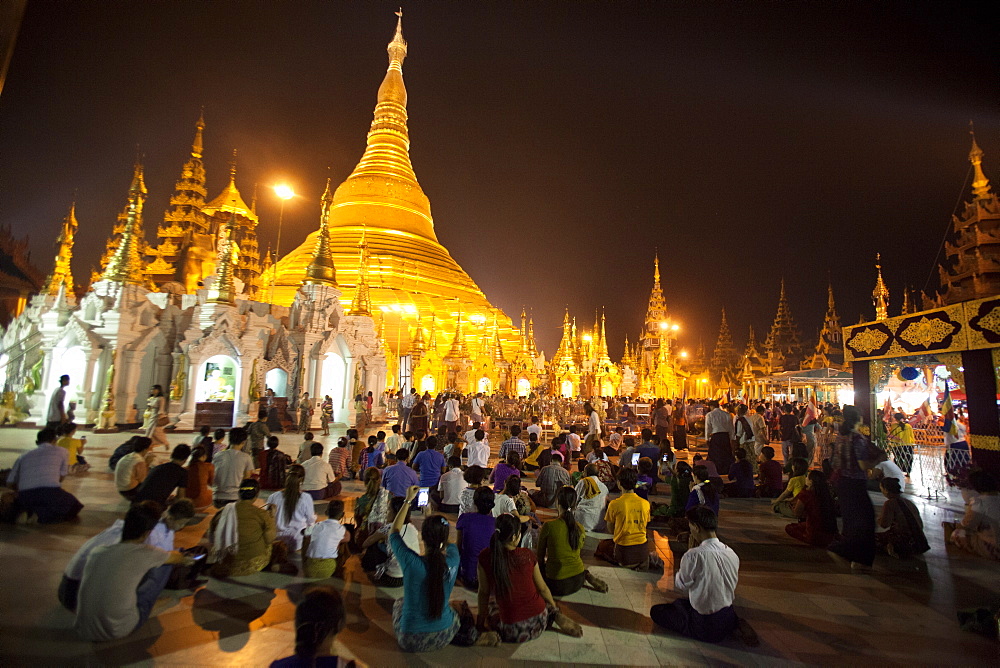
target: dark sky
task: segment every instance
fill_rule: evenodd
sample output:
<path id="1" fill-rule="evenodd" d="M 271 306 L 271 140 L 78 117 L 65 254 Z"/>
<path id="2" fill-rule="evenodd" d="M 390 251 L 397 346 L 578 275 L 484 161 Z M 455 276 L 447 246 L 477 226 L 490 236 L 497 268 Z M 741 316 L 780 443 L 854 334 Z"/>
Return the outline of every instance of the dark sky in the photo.
<path id="1" fill-rule="evenodd" d="M 438 237 L 493 302 L 515 317 L 523 302 L 534 309 L 539 344 L 550 354 L 556 346 L 564 304 L 588 323 L 596 307 L 606 304 L 612 352 L 617 357 L 626 331 L 634 342 L 650 290 L 653 248 L 658 246 L 668 307 L 682 324 L 684 347 L 715 343 L 720 308 L 726 306 L 740 347 L 751 323 L 762 338 L 774 316 L 780 277 L 786 277 L 793 312 L 806 335 L 814 335 L 825 309 L 828 274 L 845 322 L 872 316 L 873 254 L 881 249 L 895 309 L 903 282 L 923 288 L 959 194 L 968 194 L 968 120 L 974 119 L 988 175 L 1000 181 L 1000 66 L 996 19 L 967 3 L 665 2 L 411 2 L 404 3 L 412 161 L 433 209 Z M 199 109 L 204 104 L 210 198 L 225 185 L 230 150 L 239 149 L 239 185 L 248 200 L 254 184 L 287 179 L 305 196 L 286 206 L 283 247 L 289 249 L 317 226 L 319 196 L 328 168 L 335 182 L 343 181 L 361 156 L 395 18 L 391 2 L 81 2 L 30 0 L 0 105 L 0 222 L 30 236 L 35 261 L 47 272 L 58 224 L 76 190 L 81 228 L 73 268 L 83 279 L 100 252 L 125 197 L 137 143 L 145 156 L 148 189 L 146 230 L 155 229 L 187 153 Z M 260 203 L 262 247 L 275 236 L 277 203 L 264 192 Z"/>

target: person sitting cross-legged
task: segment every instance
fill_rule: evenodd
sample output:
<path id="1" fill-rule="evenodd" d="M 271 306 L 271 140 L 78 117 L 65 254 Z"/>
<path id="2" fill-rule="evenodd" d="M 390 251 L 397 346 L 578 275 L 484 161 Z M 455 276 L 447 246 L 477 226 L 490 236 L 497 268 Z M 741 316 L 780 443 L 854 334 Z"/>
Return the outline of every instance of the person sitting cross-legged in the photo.
<path id="1" fill-rule="evenodd" d="M 686 511 L 690 531 L 689 548 L 683 555 L 674 580 L 674 588 L 679 592 L 688 594 L 690 598 L 680 598 L 671 603 L 653 605 L 649 617 L 659 626 L 699 641 L 715 643 L 722 641 L 734 631 L 739 631 L 745 643 L 756 645 L 756 635 L 746 622 L 738 618 L 732 604 L 737 583 L 740 562 L 736 553 L 716 538 L 717 517 L 710 508 L 699 506 Z"/>
<path id="2" fill-rule="evenodd" d="M 595 551 L 595 556 L 611 563 L 630 568 L 644 568 L 648 565 L 655 567 L 663 565 L 657 556 L 651 554 L 648 542 L 647 527 L 650 517 L 650 503 L 635 493 L 637 474 L 635 470 L 626 468 L 621 470 L 618 475 L 618 482 L 622 492 L 621 496 L 609 503 L 605 516 L 608 533 L 612 534 L 613 538 L 601 540 Z"/>
<path id="3" fill-rule="evenodd" d="M 509 514 L 503 514 L 497 518 L 495 531 L 492 536 L 490 546 L 481 552 L 478 559 L 478 627 L 481 632 L 496 631 L 503 642 L 520 643 L 537 638 L 548 628 L 554 624 L 561 632 L 574 637 L 582 637 L 582 627 L 559 610 L 541 573 L 535 554 L 529 549 L 520 547 L 520 526 L 518 518 Z"/>
<path id="4" fill-rule="evenodd" d="M 562 464 L 562 456 L 554 452 L 550 464 L 544 467 L 537 473 L 535 483 L 538 489 L 530 495 L 536 506 L 547 507 L 553 507 L 557 491 L 563 486 L 572 485 L 571 477 Z"/>
<path id="5" fill-rule="evenodd" d="M 495 519 L 492 512 L 495 504 L 495 495 L 492 489 L 487 486 L 478 486 L 473 493 L 474 512 L 465 512 L 458 519 L 456 526 L 457 536 L 456 543 L 460 555 L 459 576 L 466 587 L 474 590 L 478 590 L 478 581 L 477 566 L 479 553 L 489 546 L 491 538 L 495 530 Z"/>
<path id="6" fill-rule="evenodd" d="M 772 512 L 793 519 L 797 518 L 793 508 L 793 502 L 800 492 L 806 488 L 806 474 L 808 470 L 808 465 L 805 459 L 796 457 L 790 461 L 791 474 L 784 490 L 771 504 Z"/>
<path id="7" fill-rule="evenodd" d="M 302 549 L 303 559 L 303 570 L 306 578 L 329 578 L 343 570 L 343 564 L 349 555 L 350 528 L 340 523 L 344 515 L 344 501 L 335 498 L 328 504 L 326 512 L 328 518 L 304 529 L 304 536 Z"/>

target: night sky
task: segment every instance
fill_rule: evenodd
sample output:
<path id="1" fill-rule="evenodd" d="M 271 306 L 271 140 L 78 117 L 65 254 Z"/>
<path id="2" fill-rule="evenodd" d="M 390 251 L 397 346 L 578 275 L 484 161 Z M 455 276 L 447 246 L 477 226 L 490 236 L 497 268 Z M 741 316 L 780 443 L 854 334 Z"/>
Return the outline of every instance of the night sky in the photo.
<path id="1" fill-rule="evenodd" d="M 533 307 L 538 341 L 550 356 L 556 347 L 564 305 L 588 324 L 596 308 L 606 304 L 612 356 L 620 355 L 623 335 L 635 341 L 651 288 L 653 248 L 659 247 L 667 306 L 682 325 L 681 345 L 692 350 L 702 337 L 710 352 L 717 333 L 719 309 L 725 306 L 739 347 L 752 323 L 762 340 L 774 316 L 780 277 L 785 276 L 793 313 L 808 339 L 820 326 L 830 275 L 844 324 L 873 318 L 874 252 L 881 250 L 895 315 L 903 283 L 924 288 L 958 197 L 970 194 L 968 121 L 974 120 L 987 176 L 1000 186 L 1000 57 L 995 16 L 976 13 L 971 3 L 641 2 L 410 2 L 404 4 L 404 33 L 410 48 L 405 68 L 414 170 L 431 202 L 439 239 L 494 303 L 516 318 L 522 304 Z M 88 276 L 124 203 L 137 143 L 145 157 L 147 187 L 146 228 L 151 240 L 189 147 L 200 106 L 206 109 L 205 157 L 211 199 L 225 186 L 231 150 L 239 149 L 238 184 L 247 200 L 259 181 L 262 249 L 276 237 L 277 201 L 262 187 L 286 179 L 304 196 L 286 205 L 282 246 L 287 252 L 318 225 L 318 200 L 328 169 L 335 183 L 343 181 L 361 156 L 394 24 L 394 4 L 375 2 L 79 2 L 30 0 L 0 104 L 0 222 L 29 237 L 35 263 L 48 272 L 58 225 L 75 193 L 80 228 L 73 265 L 78 282 Z"/>

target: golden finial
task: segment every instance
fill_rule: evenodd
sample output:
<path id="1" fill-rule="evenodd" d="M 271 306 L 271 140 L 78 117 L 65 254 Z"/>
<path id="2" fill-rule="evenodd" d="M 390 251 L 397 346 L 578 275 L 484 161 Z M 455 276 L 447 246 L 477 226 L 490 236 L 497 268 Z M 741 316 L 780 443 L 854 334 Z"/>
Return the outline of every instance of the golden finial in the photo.
<path id="1" fill-rule="evenodd" d="M 875 288 L 873 292 L 873 303 L 875 307 L 877 320 L 884 320 L 888 318 L 889 302 L 889 291 L 882 277 L 880 253 L 877 253 L 876 260 L 877 279 Z"/>
<path id="2" fill-rule="evenodd" d="M 221 303 L 234 304 L 236 295 L 234 277 L 234 270 L 237 260 L 236 252 L 237 248 L 235 240 L 235 213 L 231 211 L 228 223 L 221 229 L 222 237 L 219 242 L 217 261 L 216 277 L 206 299 L 207 303 Z"/>
<path id="3" fill-rule="evenodd" d="M 990 189 L 989 182 L 982 170 L 982 159 L 984 154 L 978 145 L 975 138 L 973 122 L 970 119 L 970 133 L 972 140 L 972 145 L 969 156 L 969 159 L 973 166 L 974 170 L 974 177 L 972 185 L 973 192 L 977 199 L 984 199 L 990 197 Z"/>
<path id="4" fill-rule="evenodd" d="M 199 118 L 196 124 L 196 131 L 194 140 L 192 145 L 191 154 L 193 158 L 202 158 L 203 154 L 203 131 L 205 127 L 204 116 L 204 107 L 202 107 Z"/>
<path id="5" fill-rule="evenodd" d="M 660 281 L 659 261 L 658 256 L 658 250 L 654 250 L 654 280 L 657 286 L 659 285 Z"/>
<path id="6" fill-rule="evenodd" d="M 63 221 L 57 241 L 57 251 L 52 271 L 47 277 L 42 289 L 42 294 L 53 296 L 57 295 L 61 285 L 65 285 L 67 292 L 72 292 L 74 284 L 71 268 L 71 263 L 75 237 L 78 228 L 78 224 L 75 214 L 75 200 L 71 205 L 67 214 Z"/>
<path id="7" fill-rule="evenodd" d="M 424 331 L 419 313 L 418 311 L 416 327 L 414 335 L 411 341 L 410 350 L 411 355 L 416 355 L 417 357 L 425 351 L 425 346 Z"/>
<path id="8" fill-rule="evenodd" d="M 369 290 L 366 278 L 368 258 L 368 249 L 366 239 L 366 227 L 364 227 L 361 240 L 359 246 L 360 257 L 359 266 L 359 280 L 349 313 L 349 315 L 366 316 L 371 316 L 371 304 Z"/>
<path id="9" fill-rule="evenodd" d="M 135 166 L 126 209 L 125 224 L 117 247 L 109 260 L 101 279 L 125 284 L 140 285 L 143 279 L 141 267 L 142 219 L 142 211 L 147 192 L 144 182 L 142 163 L 137 162 Z"/>
<path id="10" fill-rule="evenodd" d="M 455 333 L 449 354 L 450 357 L 463 359 L 468 357 L 468 352 L 462 326 L 462 317 L 461 304 L 459 301 L 459 307 Z"/>
<path id="11" fill-rule="evenodd" d="M 494 362 L 501 363 L 504 361 L 503 350 L 499 332 L 498 320 L 496 314 L 494 314 L 492 329 L 493 334 L 492 355 Z"/>
<path id="12" fill-rule="evenodd" d="M 390 68 L 394 66 L 400 67 L 407 54 L 407 44 L 402 34 L 402 8 L 400 7 L 398 11 L 394 12 L 397 17 L 397 25 L 394 35 L 387 48 L 390 59 Z"/>
<path id="13" fill-rule="evenodd" d="M 306 284 L 319 284 L 336 286 L 336 270 L 330 245 L 329 230 L 329 217 L 333 199 L 330 186 L 330 180 L 328 177 L 326 187 L 321 199 L 321 206 L 320 227 L 317 235 L 315 248 L 312 260 L 306 271 Z M 362 292 L 359 285 L 358 293 Z M 354 308 L 352 303 L 352 313 Z M 363 267 L 360 271 L 364 271 Z"/>
<path id="14" fill-rule="evenodd" d="M 252 194 L 252 199 L 250 207 L 251 212 L 256 215 L 257 213 L 258 187 L 259 183 L 255 182 Z"/>

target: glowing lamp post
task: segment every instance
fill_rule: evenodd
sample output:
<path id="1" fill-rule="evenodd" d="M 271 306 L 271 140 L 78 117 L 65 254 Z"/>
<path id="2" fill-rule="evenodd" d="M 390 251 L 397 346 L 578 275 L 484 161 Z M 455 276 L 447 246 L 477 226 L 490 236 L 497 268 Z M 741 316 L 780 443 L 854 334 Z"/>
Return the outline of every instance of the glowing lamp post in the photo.
<path id="1" fill-rule="evenodd" d="M 291 186 L 284 184 L 278 184 L 273 187 L 274 194 L 278 197 L 280 202 L 279 209 L 279 216 L 277 236 L 275 251 L 275 260 L 272 268 L 271 289 L 270 300 L 273 304 L 273 292 L 277 274 L 276 267 L 277 262 L 280 257 L 280 248 L 283 219 L 283 211 L 285 202 L 295 196 L 295 193 Z"/>

